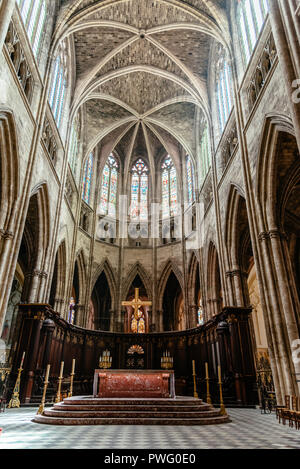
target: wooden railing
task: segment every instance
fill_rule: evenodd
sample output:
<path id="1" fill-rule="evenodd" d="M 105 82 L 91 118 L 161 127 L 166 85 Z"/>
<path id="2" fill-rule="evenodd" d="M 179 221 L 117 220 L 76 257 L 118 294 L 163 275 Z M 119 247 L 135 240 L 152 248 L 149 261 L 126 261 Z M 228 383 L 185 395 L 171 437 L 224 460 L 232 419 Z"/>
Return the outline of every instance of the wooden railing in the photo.
<path id="1" fill-rule="evenodd" d="M 218 315 L 201 327 L 184 331 L 141 334 L 118 333 L 88 330 L 69 324 L 45 304 L 20 305 L 20 312 L 22 316 L 20 334 L 13 365 L 13 373 L 16 373 L 21 356 L 26 350 L 21 395 L 23 402 L 30 402 L 32 396 L 36 394 L 37 383 L 45 371 L 47 364 L 51 364 L 51 379 L 54 383 L 59 374 L 60 362 L 64 360 L 64 376 L 68 378 L 71 372 L 72 359 L 76 358 L 76 379 L 79 393 L 92 393 L 91 389 L 94 370 L 98 367 L 100 354 L 107 349 L 111 352 L 113 369 L 127 369 L 127 351 L 134 345 L 139 345 L 144 351 L 144 369 L 160 369 L 162 352 L 168 350 L 173 358 L 177 390 L 177 394 L 192 395 L 193 391 L 192 372 L 192 360 L 195 360 L 199 395 L 205 399 L 206 386 L 205 381 L 205 363 L 208 362 L 212 395 L 216 403 L 218 394 L 217 379 L 217 366 L 221 363 L 225 401 L 239 405 L 257 404 L 256 380 L 254 360 L 249 323 L 250 308 L 226 308 Z"/>

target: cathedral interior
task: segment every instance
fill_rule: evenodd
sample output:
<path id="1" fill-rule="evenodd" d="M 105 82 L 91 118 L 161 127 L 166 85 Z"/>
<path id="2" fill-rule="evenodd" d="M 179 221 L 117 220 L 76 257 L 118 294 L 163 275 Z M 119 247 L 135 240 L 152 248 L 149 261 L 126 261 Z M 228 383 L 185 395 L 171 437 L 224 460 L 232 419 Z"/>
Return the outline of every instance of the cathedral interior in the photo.
<path id="1" fill-rule="evenodd" d="M 201 397 L 206 399 L 206 365 L 209 372 L 212 400 L 220 404 L 218 370 L 221 366 L 224 402 L 228 408 L 256 408 L 272 396 L 277 406 L 285 406 L 287 396 L 300 397 L 300 216 L 300 46 L 300 0 L 1 0 L 0 7 L 0 327 L 1 402 L 8 403 L 22 362 L 22 377 L 19 391 L 21 407 L 40 402 L 47 364 L 51 364 L 47 399 L 54 399 L 62 360 L 67 378 L 76 359 L 74 394 L 92 395 L 93 374 L 108 351 L 112 369 L 160 370 L 163 356 L 173 359 L 176 395 L 193 396 L 195 382 Z"/>

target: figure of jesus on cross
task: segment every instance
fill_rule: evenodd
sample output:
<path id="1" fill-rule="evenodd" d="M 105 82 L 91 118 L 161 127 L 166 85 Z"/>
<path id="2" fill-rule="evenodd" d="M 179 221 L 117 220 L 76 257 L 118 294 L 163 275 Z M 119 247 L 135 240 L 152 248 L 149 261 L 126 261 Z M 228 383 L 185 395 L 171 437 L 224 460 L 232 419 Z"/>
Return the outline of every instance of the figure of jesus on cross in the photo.
<path id="1" fill-rule="evenodd" d="M 132 319 L 131 324 L 131 332 L 136 333 L 144 333 L 145 331 L 145 321 L 143 313 L 140 308 L 143 306 L 151 306 L 152 302 L 148 301 L 144 301 L 139 298 L 139 288 L 135 288 L 135 298 L 131 301 L 124 301 L 122 302 L 122 306 L 131 306 L 134 310 Z"/>

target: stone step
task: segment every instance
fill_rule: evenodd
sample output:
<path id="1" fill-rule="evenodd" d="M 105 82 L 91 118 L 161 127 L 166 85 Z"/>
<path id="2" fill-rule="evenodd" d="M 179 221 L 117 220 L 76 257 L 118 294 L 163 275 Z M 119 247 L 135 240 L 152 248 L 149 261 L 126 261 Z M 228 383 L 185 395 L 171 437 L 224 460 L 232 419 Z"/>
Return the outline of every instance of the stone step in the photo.
<path id="1" fill-rule="evenodd" d="M 141 398 L 137 399 L 125 398 L 111 399 L 105 398 L 79 397 L 65 398 L 63 402 L 68 405 L 91 405 L 95 406 L 116 405 L 118 406 L 123 404 L 130 405 L 140 405 L 151 406 L 155 405 L 158 406 L 162 405 L 167 406 L 187 406 L 185 405 L 193 406 L 197 406 L 202 405 L 203 401 L 199 399 L 190 398 L 184 399 L 145 399 Z"/>
<path id="2" fill-rule="evenodd" d="M 87 418 L 120 418 L 124 419 L 147 418 L 182 418 L 184 419 L 199 418 L 216 417 L 220 415 L 220 410 L 213 410 L 198 412 L 191 412 L 171 411 L 167 412 L 161 411 L 156 412 L 156 411 L 141 412 L 136 410 L 128 411 L 119 410 L 114 412 L 110 411 L 108 412 L 103 410 L 99 411 L 92 411 L 88 412 L 84 411 L 69 411 L 49 409 L 50 410 L 45 410 L 43 415 L 50 417 L 56 417 L 61 418 L 61 417 L 82 419 Z"/>
<path id="3" fill-rule="evenodd" d="M 159 425 L 182 426 L 214 425 L 231 422 L 228 416 L 221 416 L 202 418 L 191 418 L 187 419 L 179 418 L 135 418 L 129 419 L 125 418 L 87 418 L 83 419 L 73 418 L 66 418 L 52 417 L 41 415 L 36 415 L 32 422 L 43 424 L 56 425 L 68 425 L 72 426 L 77 425 Z"/>
<path id="4" fill-rule="evenodd" d="M 181 412 L 204 412 L 210 410 L 211 406 L 207 404 L 201 404 L 197 406 L 176 406 L 174 403 L 174 406 L 155 405 L 129 405 L 125 404 L 115 405 L 102 405 L 104 406 L 96 405 L 71 405 L 63 403 L 54 404 L 54 410 L 71 411 L 99 411 L 99 408 L 104 411 L 121 411 L 119 410 L 128 411 L 172 411 L 177 410 Z"/>
<path id="5" fill-rule="evenodd" d="M 166 399 L 104 399 L 78 396 L 80 397 L 65 398 L 62 402 L 56 404 L 51 408 L 45 409 L 43 415 L 36 415 L 33 421 L 37 423 L 41 423 L 55 425 L 206 425 L 230 422 L 229 417 L 220 415 L 220 410 L 214 408 L 198 399 L 190 398 Z"/>

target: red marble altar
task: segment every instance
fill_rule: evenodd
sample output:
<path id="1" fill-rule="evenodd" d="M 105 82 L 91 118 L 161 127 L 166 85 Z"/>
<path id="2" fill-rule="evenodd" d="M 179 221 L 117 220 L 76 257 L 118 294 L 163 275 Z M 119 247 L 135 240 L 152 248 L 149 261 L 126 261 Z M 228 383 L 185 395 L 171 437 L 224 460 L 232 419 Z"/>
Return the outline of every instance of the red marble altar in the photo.
<path id="1" fill-rule="evenodd" d="M 174 371 L 152 370 L 101 370 L 95 370 L 94 381 L 94 397 L 105 398 L 175 398 L 174 374 Z"/>

